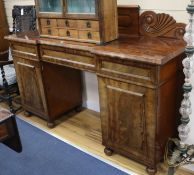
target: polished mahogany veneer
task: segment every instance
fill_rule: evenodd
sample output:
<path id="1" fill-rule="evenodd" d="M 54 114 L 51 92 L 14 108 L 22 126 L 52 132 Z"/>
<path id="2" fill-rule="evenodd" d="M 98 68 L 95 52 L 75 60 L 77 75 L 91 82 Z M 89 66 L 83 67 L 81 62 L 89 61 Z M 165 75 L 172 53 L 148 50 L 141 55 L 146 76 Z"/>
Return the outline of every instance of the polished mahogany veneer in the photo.
<path id="1" fill-rule="evenodd" d="M 70 41 L 63 41 L 49 38 L 8 36 L 6 38 L 10 41 L 23 105 L 24 109 L 41 117 L 48 121 L 49 126 L 53 126 L 55 119 L 63 113 L 71 109 L 81 105 L 81 99 L 82 87 L 80 70 L 97 73 L 100 99 L 100 113 L 101 117 L 103 145 L 105 146 L 105 154 L 110 155 L 114 151 L 137 161 L 147 166 L 148 174 L 155 174 L 157 163 L 162 160 L 167 139 L 176 135 L 176 125 L 181 96 L 180 88 L 183 82 L 182 65 L 182 60 L 184 57 L 184 48 L 185 44 L 182 38 L 184 31 L 185 24 L 176 23 L 173 18 L 166 14 L 156 14 L 153 12 L 146 12 L 137 18 L 139 26 L 134 22 L 127 21 L 138 14 L 138 7 L 133 7 L 133 11 L 134 16 L 130 17 L 130 13 L 127 12 L 126 8 L 122 7 L 119 9 L 120 19 L 119 26 L 120 38 L 108 44 L 99 46 L 91 43 L 82 43 Z M 127 32 L 127 28 L 130 28 L 131 23 L 133 29 L 129 29 L 133 34 Z M 158 27 L 164 24 L 165 22 L 166 26 Z M 160 19 L 160 24 L 156 19 Z M 132 9 L 128 8 L 130 12 Z"/>

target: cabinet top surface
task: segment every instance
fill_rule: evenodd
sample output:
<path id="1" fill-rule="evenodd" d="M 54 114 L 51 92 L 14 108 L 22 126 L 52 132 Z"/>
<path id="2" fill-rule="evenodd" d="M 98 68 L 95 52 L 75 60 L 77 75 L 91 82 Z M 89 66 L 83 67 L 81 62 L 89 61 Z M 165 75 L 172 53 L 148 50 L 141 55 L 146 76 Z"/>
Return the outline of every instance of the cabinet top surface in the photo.
<path id="1" fill-rule="evenodd" d="M 34 37 L 30 38 L 25 36 L 26 37 L 19 37 L 15 35 L 12 35 L 5 37 L 5 38 L 12 42 L 17 42 L 36 45 L 46 45 L 50 46 L 61 47 L 78 50 L 87 51 L 91 52 L 93 54 L 100 56 L 110 57 L 113 59 L 131 60 L 135 61 L 142 62 L 159 65 L 162 65 L 184 52 L 185 43 L 181 40 L 172 39 L 168 38 L 164 38 L 142 37 L 144 36 L 138 37 L 120 37 L 119 39 L 109 43 L 105 45 L 100 45 L 98 46 L 94 44 L 84 43 L 69 41 L 60 40 Z"/>

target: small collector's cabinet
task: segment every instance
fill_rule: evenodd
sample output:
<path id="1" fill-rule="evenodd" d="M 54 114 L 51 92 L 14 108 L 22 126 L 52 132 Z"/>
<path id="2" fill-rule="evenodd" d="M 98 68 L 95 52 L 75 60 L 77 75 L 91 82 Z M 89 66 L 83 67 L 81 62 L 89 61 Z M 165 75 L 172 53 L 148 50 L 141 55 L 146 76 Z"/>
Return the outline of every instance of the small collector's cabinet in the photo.
<path id="1" fill-rule="evenodd" d="M 117 9 L 117 1 L 115 0 L 55 0 L 36 0 L 36 8 L 38 13 L 38 17 L 39 29 L 41 37 L 47 37 L 85 42 L 97 43 L 100 44 L 108 42 L 117 39 L 118 35 Z"/>

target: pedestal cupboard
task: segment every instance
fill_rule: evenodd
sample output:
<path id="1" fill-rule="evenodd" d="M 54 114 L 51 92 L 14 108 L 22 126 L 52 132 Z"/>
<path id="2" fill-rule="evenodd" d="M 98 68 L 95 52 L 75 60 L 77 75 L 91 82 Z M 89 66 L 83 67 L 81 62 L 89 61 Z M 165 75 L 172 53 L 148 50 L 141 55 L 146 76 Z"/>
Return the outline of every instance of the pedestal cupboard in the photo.
<path id="1" fill-rule="evenodd" d="M 14 43 L 12 46 L 12 53 L 14 57 L 14 61 L 16 72 L 17 76 L 18 86 L 19 86 L 22 103 L 24 108 L 28 114 L 32 113 L 40 116 L 48 121 L 48 127 L 54 127 L 54 121 L 62 114 L 67 111 L 77 107 L 78 109 L 82 103 L 82 97 L 81 72 L 78 70 L 73 70 L 67 67 L 56 66 L 56 65 L 45 63 L 41 63 L 39 55 L 40 50 L 36 45 L 32 44 Z"/>

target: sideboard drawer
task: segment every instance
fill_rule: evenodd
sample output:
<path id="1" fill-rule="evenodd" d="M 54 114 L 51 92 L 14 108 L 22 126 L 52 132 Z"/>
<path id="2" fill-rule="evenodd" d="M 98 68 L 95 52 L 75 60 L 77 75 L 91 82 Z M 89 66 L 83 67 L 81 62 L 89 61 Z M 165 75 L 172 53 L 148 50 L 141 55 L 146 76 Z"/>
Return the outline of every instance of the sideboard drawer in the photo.
<path id="1" fill-rule="evenodd" d="M 21 44 L 13 44 L 12 46 L 12 50 L 16 51 L 20 51 L 26 53 L 27 54 L 31 53 L 36 54 L 36 47 L 31 45 Z"/>
<path id="2" fill-rule="evenodd" d="M 33 59 L 37 60 L 38 59 L 37 54 L 37 50 L 36 46 L 29 44 L 17 43 L 15 43 L 11 45 L 12 53 L 13 56 L 17 56 L 28 59 Z"/>
<path id="3" fill-rule="evenodd" d="M 110 62 L 106 60 L 102 60 L 100 64 L 100 68 L 99 72 L 106 75 L 114 77 L 119 78 L 125 79 L 136 83 L 145 83 L 151 85 L 155 82 L 156 78 L 155 77 L 155 67 L 150 66 L 146 65 L 141 65 L 141 66 L 137 64 L 123 64 L 114 62 Z"/>
<path id="4" fill-rule="evenodd" d="M 88 52 L 85 54 L 73 51 L 72 53 L 71 50 L 60 48 L 62 49 L 56 50 L 51 49 L 53 48 L 47 47 L 46 46 L 41 48 L 41 59 L 44 61 L 54 63 L 61 65 L 65 65 L 66 66 L 75 68 L 79 68 L 83 70 L 88 69 L 86 70 L 95 71 L 96 69 L 96 59 Z"/>

